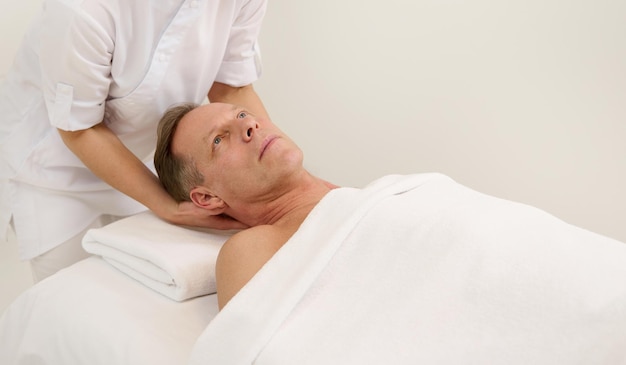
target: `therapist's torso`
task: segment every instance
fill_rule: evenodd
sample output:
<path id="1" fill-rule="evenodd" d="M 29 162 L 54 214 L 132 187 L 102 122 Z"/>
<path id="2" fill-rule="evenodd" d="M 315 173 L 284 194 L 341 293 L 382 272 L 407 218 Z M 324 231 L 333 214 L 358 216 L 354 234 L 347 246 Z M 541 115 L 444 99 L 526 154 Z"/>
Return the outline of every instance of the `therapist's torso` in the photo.
<path id="1" fill-rule="evenodd" d="M 103 121 L 135 155 L 149 165 L 156 140 L 155 126 L 164 110 L 173 104 L 181 102 L 202 102 L 214 80 L 234 84 L 245 85 L 255 81 L 259 73 L 255 45 L 266 1 L 171 0 L 167 1 L 133 0 L 54 0 L 45 2 L 43 12 L 30 29 L 0 90 L 0 177 L 49 189 L 86 192 L 111 188 L 87 170 L 78 158 L 65 147 L 56 129 L 79 130 L 88 128 Z"/>

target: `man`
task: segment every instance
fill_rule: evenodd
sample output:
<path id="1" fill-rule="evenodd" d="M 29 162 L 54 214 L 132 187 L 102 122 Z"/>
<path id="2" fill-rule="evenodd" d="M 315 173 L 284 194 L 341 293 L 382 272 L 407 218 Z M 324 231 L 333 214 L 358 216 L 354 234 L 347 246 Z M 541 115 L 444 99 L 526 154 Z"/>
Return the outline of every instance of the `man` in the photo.
<path id="1" fill-rule="evenodd" d="M 221 103 L 213 103 L 202 106 L 186 104 L 172 108 L 166 113 L 159 124 L 157 148 L 155 155 L 155 167 L 164 186 L 177 201 L 190 201 L 214 215 L 230 217 L 250 227 L 231 237 L 221 250 L 217 264 L 217 278 L 219 306 L 223 307 L 230 299 L 293 234 L 316 204 L 335 186 L 311 175 L 302 165 L 303 154 L 297 145 L 273 124 L 268 118 L 256 116 L 242 107 Z"/>
<path id="2" fill-rule="evenodd" d="M 219 312 L 198 340 L 190 363 L 275 364 L 452 363 L 623 363 L 626 320 L 626 288 L 617 278 L 626 277 L 626 245 L 567 224 L 536 208 L 475 192 L 440 174 L 388 175 L 362 188 L 335 188 L 304 170 L 301 150 L 266 118 L 254 116 L 243 108 L 222 103 L 202 106 L 184 105 L 170 110 L 161 121 L 155 164 L 166 190 L 178 200 L 189 200 L 214 215 L 225 215 L 250 227 L 232 236 L 221 249 L 216 267 Z"/>

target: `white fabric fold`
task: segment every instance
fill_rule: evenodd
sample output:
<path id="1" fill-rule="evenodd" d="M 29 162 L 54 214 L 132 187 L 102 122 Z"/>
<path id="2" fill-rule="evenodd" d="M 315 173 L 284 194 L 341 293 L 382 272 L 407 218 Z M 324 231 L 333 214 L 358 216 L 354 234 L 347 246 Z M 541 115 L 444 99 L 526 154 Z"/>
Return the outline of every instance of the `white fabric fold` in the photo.
<path id="1" fill-rule="evenodd" d="M 83 239 L 83 247 L 89 253 L 100 256 L 116 268 L 150 288 L 172 299 L 179 301 L 216 292 L 215 265 L 220 248 L 233 232 L 229 231 L 203 230 L 173 225 L 160 219 L 150 212 L 144 212 L 118 221 L 101 228 L 89 230 Z"/>
<path id="2" fill-rule="evenodd" d="M 191 364 L 352 364 L 375 363 L 405 364 L 426 363 L 586 364 L 591 363 L 626 363 L 626 319 L 626 245 L 566 223 L 536 208 L 478 193 L 438 174 L 422 174 L 407 176 L 388 176 L 361 190 L 343 188 L 332 191 L 314 209 L 296 233 L 224 308 L 208 326 L 194 347 Z"/>

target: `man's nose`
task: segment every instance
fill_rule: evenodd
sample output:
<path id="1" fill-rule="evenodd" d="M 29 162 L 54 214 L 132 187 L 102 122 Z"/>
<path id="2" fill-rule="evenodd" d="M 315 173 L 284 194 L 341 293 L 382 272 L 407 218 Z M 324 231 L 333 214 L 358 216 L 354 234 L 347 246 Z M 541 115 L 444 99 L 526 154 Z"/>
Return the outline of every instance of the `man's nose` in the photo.
<path id="1" fill-rule="evenodd" d="M 245 141 L 250 141 L 253 137 L 256 132 L 259 128 L 259 126 L 257 122 L 252 118 L 248 118 L 250 119 L 245 120 L 243 125 L 244 131 L 243 136 Z"/>

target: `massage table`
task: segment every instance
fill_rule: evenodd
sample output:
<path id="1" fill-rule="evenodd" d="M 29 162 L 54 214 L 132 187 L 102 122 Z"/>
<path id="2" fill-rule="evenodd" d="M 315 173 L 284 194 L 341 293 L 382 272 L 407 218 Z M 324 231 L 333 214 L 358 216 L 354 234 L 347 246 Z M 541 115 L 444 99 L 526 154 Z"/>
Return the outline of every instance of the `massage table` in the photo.
<path id="1" fill-rule="evenodd" d="M 5 312 L 0 333 L 0 364 L 95 364 L 146 364 L 157 365 L 186 364 L 197 338 L 217 312 L 217 302 L 215 294 L 198 297 L 181 302 L 175 301 L 143 285 L 116 269 L 100 257 L 93 256 L 69 267 L 35 285 L 18 298 Z"/>
<path id="2" fill-rule="evenodd" d="M 199 335 L 218 311 L 214 270 L 216 257 L 222 244 L 233 232 L 192 229 L 175 226 L 162 221 L 150 212 L 145 212 L 115 222 L 105 227 L 89 231 L 83 239 L 83 246 L 92 256 L 65 269 L 38 283 L 21 295 L 8 307 L 0 321 L 0 364 L 152 364 L 185 364 Z"/>

